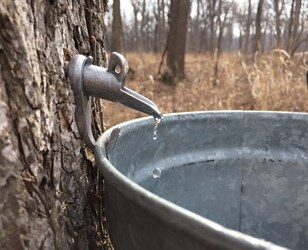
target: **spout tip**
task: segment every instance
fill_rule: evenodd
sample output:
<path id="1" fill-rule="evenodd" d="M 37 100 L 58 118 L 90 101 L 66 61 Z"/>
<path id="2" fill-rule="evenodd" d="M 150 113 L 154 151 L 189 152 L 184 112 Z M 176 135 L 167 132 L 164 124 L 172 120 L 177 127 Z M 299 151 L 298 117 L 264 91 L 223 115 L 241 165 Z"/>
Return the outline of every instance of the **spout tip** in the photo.
<path id="1" fill-rule="evenodd" d="M 145 109 L 141 111 L 143 112 L 153 116 L 153 118 L 159 120 L 163 120 L 163 115 L 159 109 L 158 108 L 156 104 L 150 100 L 147 99 L 146 105 L 147 104 Z"/>
<path id="2" fill-rule="evenodd" d="M 163 114 L 158 110 L 156 111 L 152 114 L 154 118 L 154 119 L 163 120 Z"/>

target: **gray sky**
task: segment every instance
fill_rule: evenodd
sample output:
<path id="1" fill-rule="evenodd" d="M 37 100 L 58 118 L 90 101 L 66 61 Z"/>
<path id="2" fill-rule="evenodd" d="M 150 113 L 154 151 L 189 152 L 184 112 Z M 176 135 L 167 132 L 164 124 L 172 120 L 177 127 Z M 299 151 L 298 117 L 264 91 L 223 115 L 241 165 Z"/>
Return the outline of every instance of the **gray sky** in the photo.
<path id="1" fill-rule="evenodd" d="M 131 4 L 130 0 L 121 0 L 121 8 L 122 18 L 125 19 L 126 22 L 132 22 L 133 20 L 133 8 Z M 247 0 L 233 0 L 236 2 L 241 6 L 242 4 L 243 8 L 247 3 Z M 194 6 L 195 1 L 193 1 L 192 11 L 192 15 L 194 15 L 194 12 L 196 8 L 196 6 Z M 252 4 L 254 5 L 257 4 L 258 0 L 252 0 Z M 239 30 L 237 29 L 235 29 L 235 35 L 239 35 Z M 151 3 L 156 2 L 155 0 L 147 0 L 147 2 Z M 112 11 L 110 11 L 109 14 L 110 16 L 112 13 Z M 110 4 L 112 4 L 112 1 L 110 1 Z M 111 5 L 110 7 L 112 7 Z M 140 17 L 141 19 L 141 16 Z"/>
<path id="2" fill-rule="evenodd" d="M 126 19 L 127 21 L 131 21 L 133 18 L 133 8 L 130 2 L 130 0 L 121 0 L 121 7 L 122 17 Z M 234 1 L 243 6 L 247 4 L 247 0 L 234 0 Z M 254 4 L 259 0 L 252 0 L 252 4 Z M 153 0 L 148 0 L 148 2 L 153 2 Z M 191 7 L 194 8 L 194 7 L 195 6 Z M 110 2 L 111 4 L 111 1 Z"/>

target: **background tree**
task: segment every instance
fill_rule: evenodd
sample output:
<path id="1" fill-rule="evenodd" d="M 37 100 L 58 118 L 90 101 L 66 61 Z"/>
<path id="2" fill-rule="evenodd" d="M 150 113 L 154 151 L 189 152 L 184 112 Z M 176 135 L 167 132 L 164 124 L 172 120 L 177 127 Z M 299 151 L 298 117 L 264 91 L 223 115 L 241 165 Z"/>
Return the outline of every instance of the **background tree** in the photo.
<path id="1" fill-rule="evenodd" d="M 218 20 L 217 24 L 218 28 L 218 38 L 216 44 L 214 59 L 214 85 L 215 86 L 217 82 L 218 76 L 219 58 L 222 48 L 222 41 L 224 30 L 225 30 L 229 12 L 231 8 L 232 4 L 232 2 L 230 3 L 220 0 L 218 6 Z"/>
<path id="2" fill-rule="evenodd" d="M 185 57 L 186 43 L 187 25 L 190 4 L 189 6 L 189 0 L 183 0 L 179 1 L 175 0 L 171 0 L 170 13 L 170 29 L 168 34 L 169 38 L 168 37 L 167 52 L 167 65 L 168 69 L 171 73 L 173 79 L 181 79 L 185 77 L 184 67 L 185 61 L 184 62 Z"/>
<path id="3" fill-rule="evenodd" d="M 260 50 L 261 48 L 262 30 L 261 29 L 262 16 L 264 0 L 259 0 L 257 9 L 255 25 L 255 29 L 254 46 L 254 53 Z"/>
<path id="4" fill-rule="evenodd" d="M 113 0 L 113 6 L 112 11 L 113 9 L 112 28 L 112 44 L 111 42 L 112 51 L 115 51 L 120 53 L 124 53 L 124 41 L 123 28 L 121 15 L 120 0 Z"/>
<path id="5" fill-rule="evenodd" d="M 246 23 L 245 38 L 244 52 L 247 53 L 249 52 L 249 48 L 250 32 L 252 20 L 252 5 L 251 0 L 248 0 L 247 15 Z"/>
<path id="6" fill-rule="evenodd" d="M 228 52 L 233 53 L 239 50 L 244 54 L 248 54 L 254 51 L 257 44 L 260 51 L 267 52 L 278 47 L 287 51 L 292 55 L 298 51 L 304 51 L 308 49 L 308 30 L 307 28 L 308 12 L 307 8 L 302 0 L 263 0 L 263 2 L 249 0 L 240 2 L 237 0 L 190 0 L 191 12 L 190 9 L 188 14 L 187 35 L 187 41 L 186 50 L 189 52 L 209 52 L 214 54 L 219 36 L 219 19 L 222 20 L 224 15 L 223 11 L 219 14 L 219 4 L 231 6 L 225 24 L 225 28 L 221 38 L 221 52 Z M 132 7 L 132 12 L 126 14 L 127 18 L 123 22 L 124 29 L 125 45 L 128 51 L 147 52 L 162 53 L 164 51 L 168 32 L 167 13 L 170 12 L 170 0 L 131 0 Z M 263 7 L 257 14 L 258 6 Z M 112 17 L 109 22 L 111 26 Z M 259 29 L 256 35 L 257 26 Z M 107 34 L 111 39 L 111 34 Z M 260 19 L 256 20 L 259 15 Z"/>
<path id="7" fill-rule="evenodd" d="M 103 39 L 105 31 L 103 16 L 107 8 L 106 1 L 33 1 L 3 0 L 0 5 L 0 150 L 0 195 L 1 199 L 0 214 L 0 249 L 95 249 L 102 248 L 104 241 L 102 198 L 102 179 L 93 163 L 93 155 L 82 146 L 74 120 L 73 94 L 65 75 L 66 62 L 76 53 L 91 54 L 97 64 L 104 65 L 106 58 Z M 94 102 L 95 130 L 100 133 L 102 129 L 102 116 L 100 102 Z"/>
<path id="8" fill-rule="evenodd" d="M 132 0 L 131 3 L 133 7 L 134 13 L 134 32 L 135 36 L 133 39 L 134 41 L 132 45 L 133 50 L 140 51 L 146 51 L 150 49 L 151 48 L 153 49 L 155 42 L 153 39 L 155 37 L 154 32 L 155 34 L 153 22 L 155 19 L 154 15 L 155 15 L 154 5 L 147 5 L 147 1 L 143 0 Z M 128 28 L 128 32 L 130 32 L 129 30 Z"/>
<path id="9" fill-rule="evenodd" d="M 209 50 L 212 52 L 214 52 L 215 48 L 216 30 L 216 20 L 219 4 L 219 0 L 208 0 L 208 13 L 210 25 L 210 35 L 209 46 Z"/>
<path id="10" fill-rule="evenodd" d="M 138 15 L 140 12 L 141 6 L 141 1 L 139 0 L 132 0 L 131 3 L 133 7 L 134 19 L 134 32 L 133 43 L 137 46 L 134 46 L 134 49 L 140 50 L 141 48 L 140 49 L 141 44 L 139 36 L 139 26 Z"/>
<path id="11" fill-rule="evenodd" d="M 290 54 L 293 55 L 298 47 L 303 41 L 301 38 L 302 38 L 302 34 L 304 29 L 305 22 L 307 22 L 307 20 L 303 22 L 300 29 L 300 16 L 302 4 L 302 0 L 292 0 L 291 8 L 290 12 L 290 16 L 288 34 L 287 49 Z M 307 40 L 308 36 L 306 34 L 305 40 Z"/>
<path id="12" fill-rule="evenodd" d="M 164 12 L 165 6 L 164 4 L 164 0 L 157 0 L 157 6 L 154 6 L 155 25 L 154 38 L 154 52 L 157 52 L 161 50 L 162 42 L 164 39 L 163 40 L 165 21 Z"/>
<path id="13" fill-rule="evenodd" d="M 278 47 L 278 49 L 281 45 L 281 17 L 284 6 L 284 0 L 273 0 L 274 4 L 275 18 L 276 38 L 276 47 Z"/>

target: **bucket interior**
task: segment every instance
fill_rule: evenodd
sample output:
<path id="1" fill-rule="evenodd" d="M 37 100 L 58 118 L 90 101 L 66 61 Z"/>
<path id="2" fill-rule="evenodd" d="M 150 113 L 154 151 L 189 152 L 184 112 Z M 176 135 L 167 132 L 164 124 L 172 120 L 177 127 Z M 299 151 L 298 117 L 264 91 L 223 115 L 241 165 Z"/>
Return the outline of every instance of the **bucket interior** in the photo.
<path id="1" fill-rule="evenodd" d="M 153 141 L 153 129 L 154 125 L 152 119 L 129 123 L 121 127 L 120 135 L 112 149 L 108 154 L 109 161 L 123 174 L 149 191 L 178 205 L 226 227 L 253 236 L 265 239 L 279 245 L 295 249 L 307 249 L 308 245 L 308 115 L 291 113 L 231 112 L 196 113 L 167 116 L 158 128 L 158 138 Z"/>

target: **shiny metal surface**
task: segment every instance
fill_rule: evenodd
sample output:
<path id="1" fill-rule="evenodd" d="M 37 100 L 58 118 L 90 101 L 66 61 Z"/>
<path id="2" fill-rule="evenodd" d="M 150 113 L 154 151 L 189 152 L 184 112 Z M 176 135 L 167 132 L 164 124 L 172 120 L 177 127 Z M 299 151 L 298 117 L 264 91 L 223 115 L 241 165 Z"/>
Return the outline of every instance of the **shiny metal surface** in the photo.
<path id="1" fill-rule="evenodd" d="M 239 112 L 199 112 L 167 115 L 159 127 L 157 140 L 153 141 L 153 118 L 141 119 L 118 125 L 105 132 L 96 143 L 96 161 L 105 178 L 106 186 L 106 210 L 111 238 L 116 249 L 282 249 L 281 247 L 303 250 L 308 248 L 308 115 L 303 113 L 265 112 Z M 154 179 L 153 172 L 157 168 L 161 173 L 160 177 Z M 108 142 L 113 129 L 114 131 L 109 147 Z"/>
<path id="2" fill-rule="evenodd" d="M 151 101 L 145 97 L 125 87 L 125 80 L 128 69 L 128 64 L 125 58 L 120 53 L 113 52 L 111 55 L 110 61 L 107 68 L 100 67 L 92 65 L 93 61 L 92 57 L 86 57 L 82 55 L 75 55 L 70 61 L 68 65 L 68 74 L 70 81 L 73 90 L 76 108 L 75 111 L 75 117 L 77 125 L 81 138 L 90 149 L 94 150 L 94 146 L 95 142 L 93 136 L 91 128 L 91 103 L 90 98 L 93 97 L 102 98 L 109 101 L 115 102 L 150 115 L 156 118 L 162 118 L 162 115 L 156 105 Z"/>

